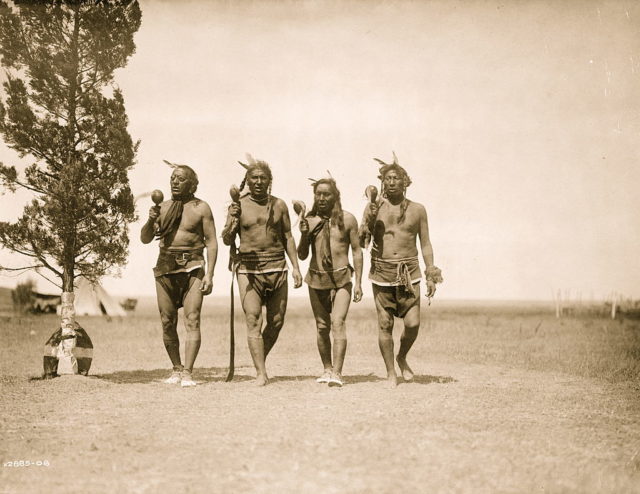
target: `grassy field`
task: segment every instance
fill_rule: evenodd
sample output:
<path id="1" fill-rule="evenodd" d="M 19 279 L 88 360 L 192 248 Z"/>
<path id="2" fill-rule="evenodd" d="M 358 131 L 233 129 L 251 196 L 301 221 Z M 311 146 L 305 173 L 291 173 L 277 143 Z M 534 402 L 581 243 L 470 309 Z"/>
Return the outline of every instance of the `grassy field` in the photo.
<path id="1" fill-rule="evenodd" d="M 337 389 L 314 383 L 321 367 L 315 344 L 315 328 L 306 301 L 292 301 L 281 337 L 267 363 L 273 382 L 263 390 L 252 386 L 253 371 L 245 340 L 244 326 L 240 311 L 236 314 L 237 332 L 236 377 L 233 383 L 224 383 L 228 354 L 228 310 L 225 301 L 211 300 L 203 316 L 202 347 L 194 375 L 200 385 L 191 390 L 160 383 L 168 368 L 154 306 L 143 302 L 133 317 L 109 321 L 99 318 L 80 319 L 96 346 L 90 377 L 70 376 L 40 381 L 42 345 L 58 324 L 56 316 L 25 317 L 1 316 L 1 461 L 48 461 L 49 466 L 3 467 L 0 473 L 0 493 L 63 492 L 323 492 L 327 493 L 410 492 L 640 492 L 640 324 L 636 321 L 576 318 L 555 319 L 551 306 L 512 304 L 450 304 L 435 301 L 432 307 L 423 307 L 423 327 L 409 359 L 418 377 L 391 390 L 383 389 L 383 363 L 378 351 L 374 309 L 368 301 L 353 306 L 348 321 L 349 346 L 345 366 L 346 387 Z M 403 324 L 398 320 L 395 333 L 398 338 Z"/>

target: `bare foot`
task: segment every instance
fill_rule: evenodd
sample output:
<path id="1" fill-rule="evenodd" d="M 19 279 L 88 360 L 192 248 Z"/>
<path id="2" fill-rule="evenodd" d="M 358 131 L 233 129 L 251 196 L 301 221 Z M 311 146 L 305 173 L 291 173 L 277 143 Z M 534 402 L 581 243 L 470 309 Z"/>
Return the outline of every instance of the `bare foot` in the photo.
<path id="1" fill-rule="evenodd" d="M 397 377 L 394 373 L 393 375 L 388 376 L 386 380 L 385 379 L 384 387 L 387 389 L 395 389 L 397 386 Z"/>
<path id="2" fill-rule="evenodd" d="M 267 385 L 268 383 L 268 377 L 265 375 L 257 375 L 253 385 L 261 387 Z"/>
<path id="3" fill-rule="evenodd" d="M 397 357 L 396 360 L 401 371 L 401 373 L 403 378 L 406 382 L 410 382 L 414 378 L 414 374 L 412 370 L 409 366 L 406 361 L 406 359 L 402 359 L 399 357 Z"/>

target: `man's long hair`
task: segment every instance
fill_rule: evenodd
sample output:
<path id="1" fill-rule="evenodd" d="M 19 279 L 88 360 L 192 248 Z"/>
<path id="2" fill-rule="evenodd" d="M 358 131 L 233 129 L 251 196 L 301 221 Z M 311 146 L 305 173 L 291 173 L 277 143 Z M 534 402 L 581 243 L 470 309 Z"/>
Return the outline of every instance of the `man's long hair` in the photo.
<path id="1" fill-rule="evenodd" d="M 308 212 L 307 217 L 312 216 L 318 216 L 318 206 L 315 200 L 315 194 L 318 186 L 324 184 L 328 184 L 335 199 L 333 207 L 331 211 L 331 219 L 332 223 L 336 224 L 340 230 L 344 230 L 344 216 L 341 203 L 341 197 L 340 192 L 334 179 L 332 178 L 323 178 L 316 181 L 314 181 L 312 185 L 314 194 L 314 202 L 310 211 Z"/>

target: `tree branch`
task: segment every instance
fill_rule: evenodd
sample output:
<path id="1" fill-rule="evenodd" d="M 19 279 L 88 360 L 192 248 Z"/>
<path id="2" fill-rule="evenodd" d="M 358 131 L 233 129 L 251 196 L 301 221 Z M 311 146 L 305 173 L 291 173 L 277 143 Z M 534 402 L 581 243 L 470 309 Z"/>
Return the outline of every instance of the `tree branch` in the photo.
<path id="1" fill-rule="evenodd" d="M 43 255 L 36 246 L 32 237 L 30 234 L 32 232 L 27 232 L 29 233 L 28 238 L 29 243 L 34 253 L 34 257 L 35 257 L 47 268 L 59 276 L 62 276 L 62 273 L 60 272 L 47 262 Z"/>
<path id="2" fill-rule="evenodd" d="M 64 115 L 52 108 L 50 106 L 43 102 L 38 98 L 31 95 L 31 101 L 34 105 L 39 107 L 57 118 L 62 119 L 60 120 L 68 121 L 68 118 Z"/>
<path id="3" fill-rule="evenodd" d="M 46 153 L 30 146 L 26 148 L 25 147 L 25 151 L 30 154 L 36 158 L 43 160 L 47 163 L 53 166 L 56 171 L 59 171 L 64 167 L 58 163 L 56 159 Z"/>
<path id="4" fill-rule="evenodd" d="M 24 188 L 43 195 L 47 194 L 47 192 L 38 189 L 34 187 L 28 185 L 20 181 L 16 180 L 12 182 Z"/>
<path id="5" fill-rule="evenodd" d="M 36 254 L 35 253 L 23 250 L 21 247 L 17 247 L 11 243 L 6 243 L 5 241 L 4 246 L 4 247 L 12 251 L 25 256 L 29 257 L 38 258 Z"/>
<path id="6" fill-rule="evenodd" d="M 62 285 L 50 279 L 40 272 L 39 269 L 37 269 L 35 270 L 36 274 L 37 274 L 57 287 L 62 290 Z"/>
<path id="7" fill-rule="evenodd" d="M 0 271 L 24 271 L 32 269 L 35 269 L 43 267 L 43 265 L 34 265 L 32 266 L 28 266 L 16 268 L 11 268 L 3 266 L 0 266 Z"/>

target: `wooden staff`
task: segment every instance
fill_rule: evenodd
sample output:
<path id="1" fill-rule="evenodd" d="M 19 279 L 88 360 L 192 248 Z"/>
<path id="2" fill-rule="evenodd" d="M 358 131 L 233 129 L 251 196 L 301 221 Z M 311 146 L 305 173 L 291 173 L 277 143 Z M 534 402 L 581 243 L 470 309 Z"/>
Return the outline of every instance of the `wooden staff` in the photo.
<path id="1" fill-rule="evenodd" d="M 229 382 L 233 379 L 234 375 L 235 344 L 234 315 L 234 281 L 237 265 L 235 258 L 236 254 L 235 239 L 230 246 L 230 256 L 229 267 L 232 275 L 230 289 L 230 339 L 229 362 L 229 367 L 227 376 L 225 381 Z M 240 198 L 240 192 L 237 186 L 233 185 L 230 189 L 229 192 L 232 202 L 239 204 Z M 237 222 L 239 220 L 235 219 L 233 220 Z"/>

